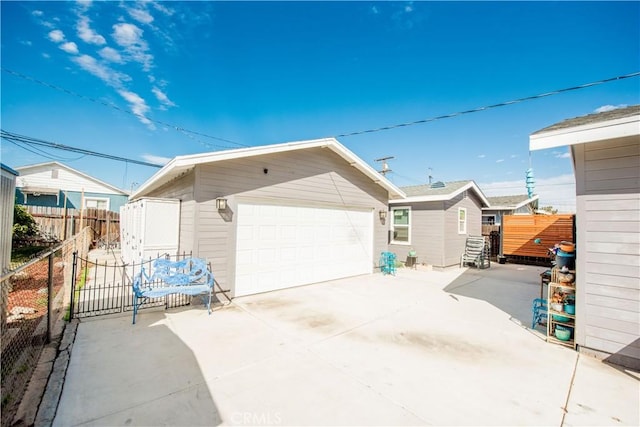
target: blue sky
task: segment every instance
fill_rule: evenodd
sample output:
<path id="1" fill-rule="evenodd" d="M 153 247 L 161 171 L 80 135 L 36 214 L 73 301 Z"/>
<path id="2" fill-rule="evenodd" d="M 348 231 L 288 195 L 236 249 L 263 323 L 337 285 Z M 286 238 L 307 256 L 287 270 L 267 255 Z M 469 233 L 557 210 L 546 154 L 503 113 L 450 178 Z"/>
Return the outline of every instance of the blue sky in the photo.
<path id="1" fill-rule="evenodd" d="M 49 141 L 143 161 L 164 162 L 177 155 L 332 136 L 435 117 L 640 71 L 640 2 L 50 2 L 1 2 L 1 122 L 4 130 Z M 565 212 L 574 206 L 573 170 L 567 151 L 545 150 L 528 154 L 529 134 L 561 120 L 613 107 L 640 103 L 640 78 L 636 77 L 567 93 L 457 117 L 380 132 L 337 138 L 376 170 L 376 158 L 391 156 L 389 178 L 398 186 L 426 183 L 429 170 L 436 181 L 474 179 L 488 195 L 525 194 L 524 175 L 531 162 L 542 204 L 551 204 Z M 157 169 L 48 149 L 37 154 L 2 140 L 2 162 L 14 168 L 55 159 L 127 191 L 148 179 Z M 36 79 L 42 83 L 11 74 L 8 70 Z"/>

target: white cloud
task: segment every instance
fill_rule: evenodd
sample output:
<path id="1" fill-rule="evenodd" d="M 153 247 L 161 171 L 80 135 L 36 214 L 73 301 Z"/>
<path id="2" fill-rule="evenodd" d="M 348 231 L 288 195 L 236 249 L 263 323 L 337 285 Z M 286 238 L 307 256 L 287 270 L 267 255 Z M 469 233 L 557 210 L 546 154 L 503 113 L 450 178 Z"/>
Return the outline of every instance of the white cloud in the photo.
<path id="1" fill-rule="evenodd" d="M 92 6 L 92 0 L 76 0 L 76 4 L 82 9 L 86 11 L 88 9 Z"/>
<path id="2" fill-rule="evenodd" d="M 478 155 L 478 158 L 484 158 L 487 156 L 485 154 L 482 154 Z"/>
<path id="3" fill-rule="evenodd" d="M 560 213 L 575 213 L 576 205 L 575 178 L 573 174 L 562 175 L 543 179 L 536 178 L 534 193 L 539 195 L 539 206 L 548 206 L 550 205 L 559 210 Z M 478 184 L 485 195 L 489 197 L 496 196 L 527 194 L 524 175 L 521 180 L 506 181 Z"/>
<path id="4" fill-rule="evenodd" d="M 171 16 L 176 12 L 172 9 L 168 8 L 159 2 L 154 1 L 150 3 L 154 8 L 167 16 Z"/>
<path id="5" fill-rule="evenodd" d="M 49 32 L 48 36 L 51 41 L 58 43 L 64 41 L 65 39 L 64 33 L 60 30 L 53 30 Z"/>
<path id="6" fill-rule="evenodd" d="M 136 3 L 136 7 L 126 8 L 127 11 L 132 18 L 141 23 L 146 24 L 151 24 L 154 20 L 153 16 L 147 11 L 143 3 Z"/>
<path id="7" fill-rule="evenodd" d="M 153 56 L 148 53 L 148 46 L 146 42 L 143 38 L 143 30 L 133 24 L 125 23 L 114 24 L 113 27 L 114 31 L 112 35 L 117 44 L 123 47 L 128 55 L 135 61 L 141 63 L 144 71 L 149 71 L 153 63 Z"/>
<path id="8" fill-rule="evenodd" d="M 44 15 L 43 11 L 39 10 L 33 10 L 32 13 L 33 17 L 34 16 L 40 17 Z"/>
<path id="9" fill-rule="evenodd" d="M 372 6 L 371 9 L 372 13 L 374 14 L 378 14 L 380 13 L 378 8 L 376 6 Z"/>
<path id="10" fill-rule="evenodd" d="M 73 54 L 78 54 L 78 48 L 75 42 L 65 42 L 59 46 L 62 50 L 68 53 Z"/>
<path id="11" fill-rule="evenodd" d="M 21 41 L 20 42 L 20 43 L 26 46 L 32 46 L 33 43 L 29 40 L 23 40 Z"/>
<path id="12" fill-rule="evenodd" d="M 46 52 L 42 53 L 42 56 L 47 59 L 51 58 L 49 57 L 51 56 L 47 53 Z"/>
<path id="13" fill-rule="evenodd" d="M 516 158 L 519 156 L 516 154 L 512 154 L 511 153 L 510 158 L 514 159 L 512 158 Z"/>
<path id="14" fill-rule="evenodd" d="M 555 155 L 556 158 L 560 158 L 564 159 L 565 158 L 571 158 L 571 156 L 570 152 L 563 152 L 565 153 L 556 152 Z"/>
<path id="15" fill-rule="evenodd" d="M 119 63 L 123 63 L 124 62 L 119 52 L 116 50 L 110 47 L 105 47 L 98 51 L 98 52 L 102 58 L 111 62 Z"/>
<path id="16" fill-rule="evenodd" d="M 142 123 L 146 125 L 151 129 L 155 129 L 154 125 L 146 116 L 150 109 L 146 103 L 144 99 L 137 94 L 133 92 L 122 89 L 117 91 L 129 104 L 132 111 L 138 118 Z"/>
<path id="17" fill-rule="evenodd" d="M 156 97 L 162 104 L 166 106 L 171 107 L 175 106 L 175 103 L 172 102 L 165 93 L 158 88 L 153 86 L 152 91 Z"/>
<path id="18" fill-rule="evenodd" d="M 504 159 L 500 159 L 496 160 L 496 163 L 501 163 L 505 161 Z"/>
<path id="19" fill-rule="evenodd" d="M 157 164 L 164 165 L 169 162 L 172 159 L 168 157 L 154 155 L 150 154 L 143 154 L 141 157 L 147 162 Z"/>
<path id="20" fill-rule="evenodd" d="M 123 23 L 114 24 L 112 28 L 114 29 L 113 36 L 116 41 L 120 46 L 127 47 L 134 45 L 144 44 L 144 40 L 142 38 L 143 30 L 133 24 Z"/>
<path id="21" fill-rule="evenodd" d="M 614 110 L 616 109 L 625 108 L 629 105 L 625 104 L 620 104 L 616 105 L 604 105 L 594 110 L 595 113 L 600 113 Z"/>
<path id="22" fill-rule="evenodd" d="M 79 37 L 85 42 L 91 44 L 100 45 L 104 45 L 106 42 L 105 38 L 101 35 L 95 32 L 89 25 L 90 21 L 88 17 L 84 16 L 80 16 L 76 27 Z"/>
<path id="23" fill-rule="evenodd" d="M 86 71 L 99 78 L 110 86 L 118 88 L 121 87 L 123 82 L 131 80 L 131 78 L 125 74 L 116 71 L 104 65 L 91 56 L 85 54 L 77 57 L 72 58 L 73 61 Z"/>

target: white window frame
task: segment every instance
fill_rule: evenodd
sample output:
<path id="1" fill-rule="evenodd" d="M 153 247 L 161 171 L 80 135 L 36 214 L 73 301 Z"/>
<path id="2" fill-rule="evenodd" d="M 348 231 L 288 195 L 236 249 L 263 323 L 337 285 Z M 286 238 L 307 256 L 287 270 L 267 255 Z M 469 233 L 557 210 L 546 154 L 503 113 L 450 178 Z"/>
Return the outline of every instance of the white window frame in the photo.
<path id="1" fill-rule="evenodd" d="M 467 234 L 467 208 L 465 208 L 459 207 L 458 210 L 457 214 L 458 234 Z M 464 212 L 464 220 L 461 220 L 461 213 Z"/>
<path id="2" fill-rule="evenodd" d="M 87 202 L 89 201 L 106 202 L 106 206 L 105 210 L 109 210 L 110 206 L 110 200 L 109 198 L 99 197 L 86 197 L 85 195 L 84 202 L 84 209 L 89 209 L 87 206 Z"/>
<path id="3" fill-rule="evenodd" d="M 391 240 L 391 244 L 404 245 L 411 245 L 411 233 L 412 217 L 411 206 L 398 206 L 391 208 L 391 218 L 390 222 Z M 408 210 L 408 225 L 401 225 L 397 228 L 407 228 L 407 241 L 403 241 L 395 240 L 394 237 L 396 226 L 394 221 L 395 217 L 395 210 Z"/>

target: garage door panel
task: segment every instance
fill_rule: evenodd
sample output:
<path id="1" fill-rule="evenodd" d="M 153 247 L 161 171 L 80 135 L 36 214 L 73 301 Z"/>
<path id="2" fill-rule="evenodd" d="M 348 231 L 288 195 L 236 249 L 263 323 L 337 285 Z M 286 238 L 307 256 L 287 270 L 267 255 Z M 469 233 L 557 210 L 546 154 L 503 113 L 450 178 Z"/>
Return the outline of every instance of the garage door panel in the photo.
<path id="1" fill-rule="evenodd" d="M 237 255 L 235 296 L 238 296 L 335 279 L 354 275 L 371 273 L 373 263 L 373 211 L 353 211 L 304 207 L 239 204 L 238 209 Z"/>

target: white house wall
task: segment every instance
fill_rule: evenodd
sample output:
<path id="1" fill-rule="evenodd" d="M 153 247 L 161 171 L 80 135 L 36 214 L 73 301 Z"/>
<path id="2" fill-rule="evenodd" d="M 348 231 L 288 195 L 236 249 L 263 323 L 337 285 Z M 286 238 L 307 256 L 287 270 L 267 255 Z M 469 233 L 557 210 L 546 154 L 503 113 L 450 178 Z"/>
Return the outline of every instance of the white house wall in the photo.
<path id="1" fill-rule="evenodd" d="M 66 190 L 89 193 L 114 194 L 123 194 L 115 191 L 111 188 L 89 179 L 81 175 L 75 174 L 68 170 L 63 168 L 48 167 L 46 168 L 33 170 L 22 172 L 20 176 L 16 179 L 16 187 L 34 187 Z M 55 178 L 52 169 L 57 169 L 57 178 Z"/>
<path id="2" fill-rule="evenodd" d="M 572 147 L 576 168 L 577 220 L 577 315 L 576 342 L 583 347 L 612 354 L 610 361 L 640 368 L 640 137 L 636 137 L 610 141 L 576 145 Z"/>

